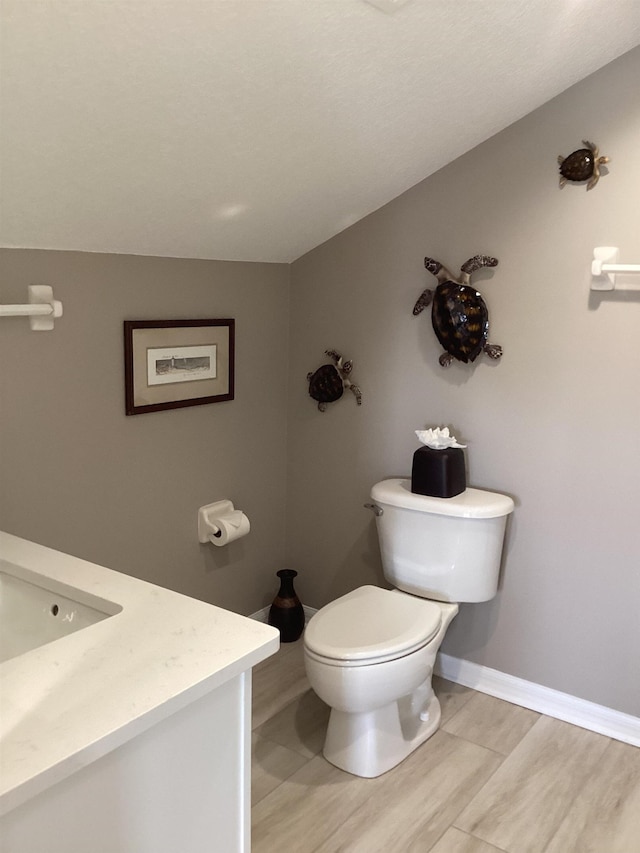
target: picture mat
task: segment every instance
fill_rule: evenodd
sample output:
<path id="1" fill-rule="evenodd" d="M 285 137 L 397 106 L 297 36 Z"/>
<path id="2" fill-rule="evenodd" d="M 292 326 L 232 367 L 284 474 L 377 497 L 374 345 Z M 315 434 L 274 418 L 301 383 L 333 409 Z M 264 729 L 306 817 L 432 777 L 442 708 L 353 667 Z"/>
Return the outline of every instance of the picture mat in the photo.
<path id="1" fill-rule="evenodd" d="M 229 393 L 229 355 L 230 331 L 227 325 L 215 326 L 135 328 L 132 333 L 133 367 L 133 402 L 136 407 L 160 404 L 212 396 L 221 396 Z M 162 385 L 149 385 L 147 379 L 147 351 L 151 349 L 179 347 L 185 346 L 216 346 L 217 350 L 216 364 L 217 370 L 217 378 L 192 382 L 185 382 Z"/>

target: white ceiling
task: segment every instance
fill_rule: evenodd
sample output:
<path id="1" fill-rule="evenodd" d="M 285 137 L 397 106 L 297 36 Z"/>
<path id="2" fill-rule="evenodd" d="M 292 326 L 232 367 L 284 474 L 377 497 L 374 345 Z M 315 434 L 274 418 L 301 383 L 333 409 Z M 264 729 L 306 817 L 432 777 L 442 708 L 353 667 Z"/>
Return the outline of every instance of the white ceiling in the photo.
<path id="1" fill-rule="evenodd" d="M 2 245 L 186 257 L 289 262 L 372 211 L 584 77 L 640 43 L 640 0 L 2 0 Z"/>

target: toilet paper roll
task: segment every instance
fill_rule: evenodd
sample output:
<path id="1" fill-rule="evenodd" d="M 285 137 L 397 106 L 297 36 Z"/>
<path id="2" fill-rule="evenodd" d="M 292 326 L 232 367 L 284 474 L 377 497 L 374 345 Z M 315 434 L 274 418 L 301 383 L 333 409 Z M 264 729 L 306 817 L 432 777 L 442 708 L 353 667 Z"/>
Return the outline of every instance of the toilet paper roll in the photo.
<path id="1" fill-rule="evenodd" d="M 212 525 L 217 529 L 209 535 L 209 541 L 213 544 L 220 547 L 246 535 L 250 532 L 250 523 L 248 518 L 240 509 L 233 512 L 216 518 Z"/>

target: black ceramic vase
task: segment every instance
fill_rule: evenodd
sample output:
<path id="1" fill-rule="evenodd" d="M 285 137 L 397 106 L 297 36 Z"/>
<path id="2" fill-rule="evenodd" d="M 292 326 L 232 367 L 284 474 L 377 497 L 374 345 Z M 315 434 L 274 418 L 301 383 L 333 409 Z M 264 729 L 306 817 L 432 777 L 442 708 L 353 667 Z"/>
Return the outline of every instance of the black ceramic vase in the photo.
<path id="1" fill-rule="evenodd" d="M 276 573 L 280 580 L 280 588 L 270 608 L 268 619 L 268 623 L 280 631 L 281 642 L 285 643 L 297 641 L 304 630 L 305 617 L 303 607 L 295 592 L 293 585 L 293 580 L 297 575 L 296 571 L 284 568 Z"/>

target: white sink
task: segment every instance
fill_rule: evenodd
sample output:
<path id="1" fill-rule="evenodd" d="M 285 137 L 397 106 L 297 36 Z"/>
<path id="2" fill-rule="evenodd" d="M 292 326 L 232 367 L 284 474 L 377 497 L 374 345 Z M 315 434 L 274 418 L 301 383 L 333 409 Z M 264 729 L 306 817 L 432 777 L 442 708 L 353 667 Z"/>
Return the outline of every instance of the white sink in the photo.
<path id="1" fill-rule="evenodd" d="M 118 605 L 87 594 L 59 582 L 48 580 L 21 567 L 0 559 L 0 663 L 92 625 L 120 612 L 122 608 Z"/>

